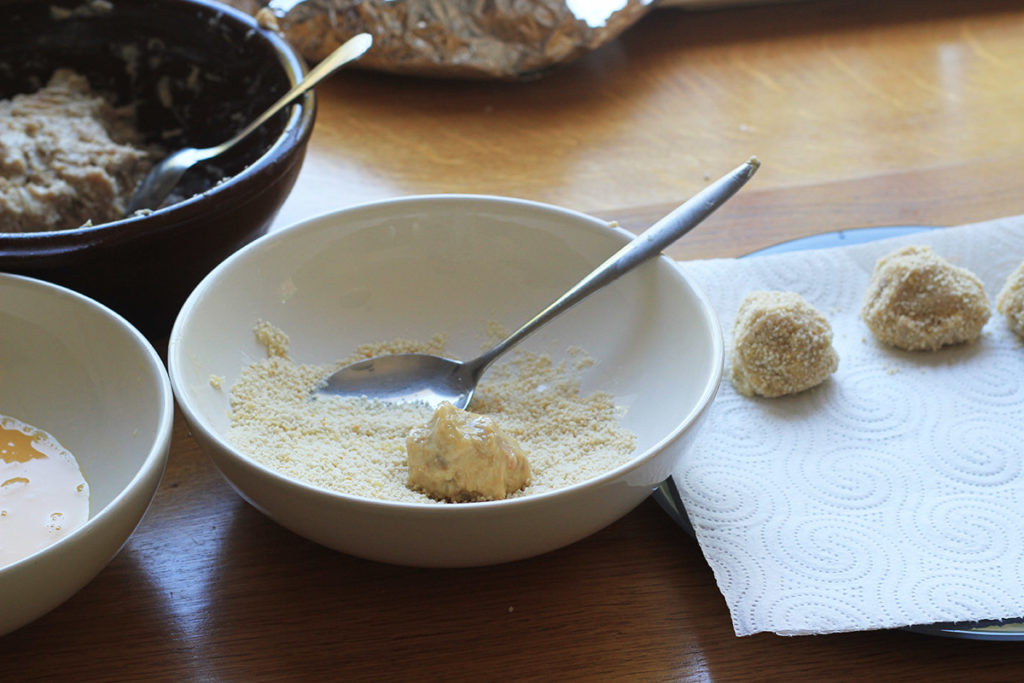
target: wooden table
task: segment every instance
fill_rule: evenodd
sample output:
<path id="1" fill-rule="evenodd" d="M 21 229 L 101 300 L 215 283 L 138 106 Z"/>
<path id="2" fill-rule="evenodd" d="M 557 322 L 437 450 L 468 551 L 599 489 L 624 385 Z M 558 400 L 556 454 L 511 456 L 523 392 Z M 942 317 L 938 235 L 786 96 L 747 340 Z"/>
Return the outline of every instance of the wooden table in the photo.
<path id="1" fill-rule="evenodd" d="M 951 225 L 1024 212 L 1024 3 L 989 0 L 874 0 L 804 2 L 696 12 L 659 8 L 605 47 L 537 81 L 517 83 L 423 81 L 349 70 L 322 86 L 318 121 L 305 169 L 277 225 L 360 202 L 415 193 L 464 192 L 510 195 L 563 205 L 640 229 L 716 177 L 757 153 L 764 167 L 742 193 L 670 252 L 679 258 L 738 255 L 776 241 L 839 228 L 901 224 Z M 328 551 L 279 528 L 238 498 L 201 454 L 179 417 L 163 486 L 136 534 L 106 570 L 62 607 L 0 640 L 0 679 L 19 680 L 577 679 L 716 680 L 1019 678 L 1022 656 L 1017 645 L 936 638 L 905 632 L 869 632 L 816 637 L 734 636 L 727 609 L 698 547 L 651 500 L 602 532 L 563 550 L 509 565 L 461 570 L 421 570 L 377 564 Z"/>

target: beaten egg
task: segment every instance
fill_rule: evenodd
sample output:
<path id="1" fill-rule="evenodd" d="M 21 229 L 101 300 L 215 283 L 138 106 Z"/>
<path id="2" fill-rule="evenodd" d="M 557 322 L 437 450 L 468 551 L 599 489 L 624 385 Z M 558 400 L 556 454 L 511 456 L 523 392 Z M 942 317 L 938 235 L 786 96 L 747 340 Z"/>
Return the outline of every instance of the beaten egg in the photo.
<path id="1" fill-rule="evenodd" d="M 70 533 L 87 521 L 89 513 L 89 487 L 74 456 L 48 433 L 10 417 L 0 415 L 0 567 L 15 562 L 44 548 Z"/>

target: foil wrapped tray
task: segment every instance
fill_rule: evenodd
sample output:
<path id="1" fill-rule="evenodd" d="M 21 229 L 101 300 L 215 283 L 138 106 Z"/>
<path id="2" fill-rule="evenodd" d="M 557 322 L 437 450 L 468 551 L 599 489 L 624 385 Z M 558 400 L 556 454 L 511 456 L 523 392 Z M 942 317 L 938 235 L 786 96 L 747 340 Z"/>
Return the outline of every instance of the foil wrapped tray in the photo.
<path id="1" fill-rule="evenodd" d="M 277 29 L 310 62 L 318 62 L 355 33 L 368 32 L 374 36 L 374 47 L 358 62 L 359 67 L 387 72 L 432 77 L 478 79 L 524 79 L 537 77 L 552 68 L 569 62 L 613 39 L 656 6 L 652 0 L 221 0 L 225 3 L 258 17 L 264 27 Z"/>

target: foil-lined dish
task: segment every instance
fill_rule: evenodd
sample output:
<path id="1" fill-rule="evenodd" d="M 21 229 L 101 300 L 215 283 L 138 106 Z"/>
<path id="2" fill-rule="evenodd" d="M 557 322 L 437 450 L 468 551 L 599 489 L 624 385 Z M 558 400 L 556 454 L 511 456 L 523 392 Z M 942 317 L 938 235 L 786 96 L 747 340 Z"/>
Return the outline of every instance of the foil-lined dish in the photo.
<path id="1" fill-rule="evenodd" d="M 361 31 L 373 34 L 375 46 L 359 61 L 359 67 L 400 74 L 435 77 L 477 79 L 524 79 L 538 77 L 552 68 L 570 62 L 616 37 L 650 10 L 655 0 L 422 0 L 222 0 L 226 3 L 257 17 L 265 28 L 277 29 L 307 60 L 317 63 L 346 40 Z"/>

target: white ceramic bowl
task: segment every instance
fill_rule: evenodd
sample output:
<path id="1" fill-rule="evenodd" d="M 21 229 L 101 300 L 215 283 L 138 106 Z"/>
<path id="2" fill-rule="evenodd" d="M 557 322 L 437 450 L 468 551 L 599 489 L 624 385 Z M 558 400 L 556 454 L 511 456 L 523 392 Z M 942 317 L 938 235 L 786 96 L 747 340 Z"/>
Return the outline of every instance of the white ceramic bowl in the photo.
<path id="1" fill-rule="evenodd" d="M 19 276 L 0 274 L 0 412 L 51 434 L 76 457 L 90 488 L 90 517 L 84 525 L 52 545 L 17 562 L 0 567 L 0 634 L 16 629 L 59 605 L 92 579 L 113 558 L 137 526 L 154 495 L 163 472 L 169 448 L 174 405 L 170 385 L 161 359 L 142 335 L 117 314 L 90 299 L 62 287 Z"/>
<path id="2" fill-rule="evenodd" d="M 582 346 L 598 363 L 584 379 L 583 393 L 606 389 L 628 410 L 623 423 L 639 437 L 635 456 L 627 464 L 586 482 L 553 492 L 499 501 L 457 505 L 434 505 L 385 502 L 330 492 L 290 479 L 254 462 L 228 442 L 229 388 L 246 365 L 266 354 L 253 337 L 255 321 L 266 319 L 290 334 L 290 355 L 298 361 L 327 364 L 343 357 L 359 344 L 402 337 L 424 339 L 438 332 L 447 334 L 450 354 L 468 359 L 482 348 L 485 322 L 496 321 L 514 330 L 630 239 L 630 234 L 586 215 L 550 206 L 499 197 L 438 195 L 383 201 L 333 213 L 261 238 L 227 259 L 197 287 L 181 311 L 171 334 L 168 360 L 174 395 L 197 440 L 242 497 L 286 528 L 326 546 L 365 558 L 406 565 L 444 567 L 483 565 L 525 558 L 564 546 L 607 526 L 639 504 L 674 468 L 719 386 L 723 363 L 723 340 L 714 311 L 667 257 L 656 259 L 588 298 L 525 340 L 522 348 L 558 355 L 570 345 Z M 223 390 L 210 386 L 213 375 L 225 377 Z"/>

